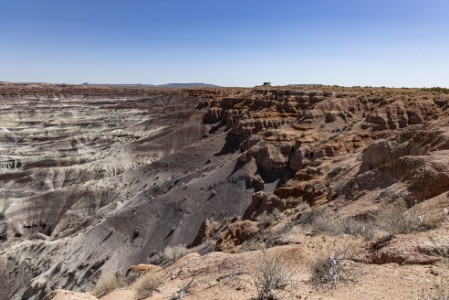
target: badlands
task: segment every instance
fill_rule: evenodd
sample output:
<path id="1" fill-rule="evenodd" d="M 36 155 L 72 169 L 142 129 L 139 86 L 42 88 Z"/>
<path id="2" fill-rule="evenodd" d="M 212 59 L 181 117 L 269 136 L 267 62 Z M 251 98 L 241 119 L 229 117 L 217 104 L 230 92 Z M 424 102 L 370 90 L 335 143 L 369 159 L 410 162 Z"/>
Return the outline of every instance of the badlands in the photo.
<path id="1" fill-rule="evenodd" d="M 449 91 L 445 89 L 402 89 L 325 86 L 231 88 L 161 88 L 1 83 L 0 88 L 0 299 L 92 300 L 177 299 L 449 299 Z"/>

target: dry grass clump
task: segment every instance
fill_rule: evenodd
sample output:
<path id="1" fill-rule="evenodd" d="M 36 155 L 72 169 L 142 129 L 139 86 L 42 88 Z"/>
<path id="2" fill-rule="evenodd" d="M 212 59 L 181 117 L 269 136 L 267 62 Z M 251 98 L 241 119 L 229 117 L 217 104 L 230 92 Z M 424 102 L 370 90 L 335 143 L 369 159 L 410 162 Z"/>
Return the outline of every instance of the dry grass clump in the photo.
<path id="1" fill-rule="evenodd" d="M 444 213 L 437 213 L 431 209 L 421 205 L 417 205 L 408 210 L 407 207 L 402 201 L 399 201 L 391 204 L 387 204 L 381 209 L 381 213 L 376 217 L 380 227 L 393 234 L 409 233 L 414 232 L 427 230 L 438 227 L 443 221 L 445 217 Z"/>
<path id="2" fill-rule="evenodd" d="M 334 218 L 325 215 L 323 208 L 318 208 L 303 214 L 297 222 L 301 224 L 310 226 L 313 234 L 327 234 L 333 236 L 338 235 L 343 233 L 343 229 L 340 223 Z"/>
<path id="3" fill-rule="evenodd" d="M 97 297 L 101 297 L 106 295 L 110 293 L 115 290 L 126 287 L 127 285 L 123 279 L 116 275 L 112 275 L 108 274 L 100 278 L 98 282 L 96 284 L 92 292 L 93 295 Z"/>
<path id="4" fill-rule="evenodd" d="M 368 240 L 372 239 L 378 229 L 378 225 L 373 221 L 366 221 L 358 220 L 353 218 L 349 218 L 344 220 L 337 220 L 330 217 L 321 216 L 316 218 L 312 224 L 312 234 L 326 234 L 331 236 L 335 236 L 343 234 L 347 234 L 355 236 L 360 236 Z"/>
<path id="5" fill-rule="evenodd" d="M 264 228 L 265 228 L 271 225 L 275 221 L 279 221 L 281 212 L 277 209 L 274 209 L 271 213 L 267 212 L 265 212 L 258 217 L 257 219 L 259 222 L 261 227 Z"/>
<path id="6" fill-rule="evenodd" d="M 288 221 L 280 228 L 271 234 L 265 241 L 266 248 L 270 248 L 276 246 L 284 245 L 293 243 L 293 240 L 292 242 L 294 236 L 293 229 L 295 226 L 294 222 L 290 221 Z"/>
<path id="7" fill-rule="evenodd" d="M 344 220 L 338 220 L 331 216 L 325 214 L 322 209 L 317 209 L 310 214 L 301 224 L 307 224 L 311 226 L 312 233 L 313 235 L 322 234 L 333 236 L 344 234 L 348 234 L 358 236 L 362 236 L 366 238 L 364 239 L 369 239 L 373 237 L 377 228 L 375 222 L 367 221 L 357 220 L 353 218 L 349 218 Z"/>
<path id="8" fill-rule="evenodd" d="M 136 285 L 136 294 L 138 299 L 144 299 L 152 295 L 154 291 L 160 292 L 159 288 L 162 284 L 163 283 L 161 279 L 157 276 L 156 275 L 151 273 L 147 273 L 137 280 Z"/>
<path id="9" fill-rule="evenodd" d="M 291 282 L 291 271 L 281 263 L 277 257 L 268 255 L 265 250 L 262 250 L 262 255 L 257 274 L 256 280 L 259 287 L 259 292 L 257 298 L 258 300 L 271 299 L 269 300 L 276 299 L 275 290 L 283 287 L 287 285 Z"/>
<path id="10" fill-rule="evenodd" d="M 354 255 L 354 253 L 350 251 L 352 247 L 345 245 L 342 250 L 329 254 L 322 255 L 318 257 L 313 261 L 311 269 L 311 283 L 316 287 L 322 287 L 335 288 L 338 283 L 345 283 L 351 281 L 355 281 L 355 274 L 353 262 L 350 260 Z"/>
<path id="11" fill-rule="evenodd" d="M 441 270 L 441 274 L 439 274 L 439 278 L 434 282 L 435 298 L 432 299 L 441 300 L 449 300 L 449 259 L 445 258 L 441 263 L 442 265 Z"/>
<path id="12" fill-rule="evenodd" d="M 378 225 L 373 221 L 368 220 L 368 221 L 357 220 L 353 218 L 348 218 L 342 222 L 343 231 L 344 233 L 356 236 L 360 236 L 364 238 L 365 240 L 369 240 L 373 238 L 375 234 L 378 229 Z"/>
<path id="13" fill-rule="evenodd" d="M 436 254 L 442 258 L 435 266 L 436 272 L 432 272 L 436 277 L 433 283 L 433 287 L 431 291 L 422 290 L 420 297 L 420 299 L 449 300 L 449 248 L 446 246 L 438 246 L 435 240 L 431 237 L 428 237 L 435 246 Z"/>
<path id="14" fill-rule="evenodd" d="M 195 249 L 187 249 L 185 245 L 178 245 L 176 246 L 167 246 L 164 250 L 159 253 L 155 255 L 150 259 L 150 263 L 153 264 L 163 267 L 166 267 L 172 264 L 177 260 L 187 254 L 195 251 Z"/>
<path id="15" fill-rule="evenodd" d="M 407 207 L 403 201 L 398 201 L 394 203 L 385 204 L 380 208 L 380 212 L 376 218 L 371 220 L 358 220 L 354 218 L 350 218 L 343 220 L 339 220 L 329 215 L 324 213 L 324 209 L 320 208 L 310 211 L 300 218 L 299 223 L 310 226 L 312 235 L 323 234 L 331 236 L 335 236 L 343 234 L 347 234 L 364 237 L 367 240 L 371 239 L 380 228 L 392 234 L 398 234 L 429 230 L 437 227 L 443 222 L 446 217 L 445 212 L 433 207 L 426 205 L 418 204 L 409 209 Z"/>
<path id="16" fill-rule="evenodd" d="M 269 245 L 265 242 L 263 237 L 262 234 L 258 233 L 259 234 L 256 234 L 252 237 L 243 243 L 240 249 L 241 252 L 245 252 L 258 250 L 262 249 L 269 248 Z"/>
<path id="17" fill-rule="evenodd" d="M 341 222 L 333 218 L 324 216 L 325 215 L 320 215 L 316 217 L 315 217 L 312 222 L 312 233 L 315 234 L 326 234 L 332 236 L 341 235 L 344 231 Z"/>

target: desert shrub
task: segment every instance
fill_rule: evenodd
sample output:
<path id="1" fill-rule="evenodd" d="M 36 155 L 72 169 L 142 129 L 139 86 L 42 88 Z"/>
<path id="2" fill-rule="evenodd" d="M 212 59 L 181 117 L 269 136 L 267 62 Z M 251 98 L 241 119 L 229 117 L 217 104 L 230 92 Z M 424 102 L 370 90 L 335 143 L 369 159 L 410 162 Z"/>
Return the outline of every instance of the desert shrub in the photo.
<path id="1" fill-rule="evenodd" d="M 445 247 L 438 246 L 433 238 L 429 237 L 435 246 L 435 253 L 442 259 L 436 264 L 435 269 L 438 271 L 433 275 L 437 275 L 433 281 L 433 286 L 431 291 L 422 290 L 420 297 L 420 299 L 449 300 L 449 249 Z"/>
<path id="2" fill-rule="evenodd" d="M 159 292 L 159 288 L 162 284 L 163 283 L 161 279 L 154 274 L 150 273 L 147 273 L 137 280 L 136 285 L 136 294 L 138 299 L 143 299 L 148 297 L 152 295 L 152 293 L 156 291 Z"/>
<path id="3" fill-rule="evenodd" d="M 293 237 L 292 231 L 295 225 L 294 222 L 290 221 L 288 222 L 287 222 L 280 228 L 274 232 L 265 240 L 265 244 L 267 248 L 271 248 L 272 247 L 281 245 L 290 244 Z"/>
<path id="4" fill-rule="evenodd" d="M 313 262 L 311 268 L 311 283 L 316 287 L 322 287 L 335 288 L 337 284 L 355 280 L 355 276 L 354 267 L 351 259 L 354 254 L 349 246 L 345 245 L 343 249 L 330 254 L 323 254 L 317 257 Z"/>
<path id="5" fill-rule="evenodd" d="M 335 199 L 339 196 L 343 194 L 345 188 L 348 183 L 349 182 L 345 179 L 342 179 L 337 182 L 336 183 L 334 187 L 333 187 L 329 196 L 330 200 L 334 200 Z"/>
<path id="6" fill-rule="evenodd" d="M 263 235 L 259 232 L 243 243 L 240 249 L 241 252 L 245 252 L 259 250 L 264 249 L 269 247 L 264 240 L 264 239 Z"/>
<path id="7" fill-rule="evenodd" d="M 365 221 L 357 220 L 353 218 L 348 218 L 342 222 L 343 232 L 347 234 L 358 236 L 361 236 L 365 238 L 365 240 L 369 240 L 374 237 L 375 234 L 378 228 L 377 224 L 373 221 Z"/>
<path id="8" fill-rule="evenodd" d="M 439 278 L 434 281 L 435 298 L 432 299 L 441 300 L 449 300 L 449 259 L 445 258 L 442 262 L 441 274 L 439 274 Z"/>
<path id="9" fill-rule="evenodd" d="M 281 213 L 279 209 L 278 208 L 274 208 L 271 212 L 266 211 L 259 215 L 256 219 L 259 223 L 261 228 L 264 229 L 268 227 L 274 223 L 275 222 L 280 220 L 281 218 Z"/>
<path id="10" fill-rule="evenodd" d="M 293 208 L 294 212 L 303 212 L 310 208 L 310 205 L 306 202 L 302 202 L 300 203 L 295 207 Z"/>
<path id="11" fill-rule="evenodd" d="M 438 227 L 444 219 L 444 213 L 433 213 L 431 209 L 418 205 L 408 210 L 404 202 L 399 201 L 392 204 L 384 205 L 377 219 L 380 227 L 393 234 L 409 233 L 413 232 L 426 230 Z"/>
<path id="12" fill-rule="evenodd" d="M 261 228 L 265 228 L 269 226 L 274 222 L 276 217 L 275 216 L 274 214 L 270 214 L 270 213 L 265 212 L 262 214 L 257 218 L 261 227 Z"/>
<path id="13" fill-rule="evenodd" d="M 195 249 L 187 249 L 185 245 L 178 245 L 176 246 L 168 246 L 162 251 L 150 258 L 150 263 L 153 264 L 163 267 L 169 266 L 175 262 L 180 258 L 191 252 L 195 251 Z"/>
<path id="14" fill-rule="evenodd" d="M 311 282 L 316 286 L 322 286 L 328 284 L 332 287 L 335 287 L 340 279 L 341 267 L 338 259 L 334 256 L 328 256 L 324 257 L 320 257 L 315 260 L 312 266 Z"/>
<path id="15" fill-rule="evenodd" d="M 315 234 L 325 234 L 333 236 L 335 236 L 343 233 L 343 230 L 342 223 L 335 219 L 327 216 L 322 215 L 315 218 L 312 223 L 312 233 Z"/>
<path id="16" fill-rule="evenodd" d="M 299 224 L 308 225 L 311 229 L 313 234 L 328 234 L 332 236 L 338 235 L 343 233 L 343 230 L 341 222 L 325 214 L 323 208 L 318 208 L 313 210 L 312 210 L 301 215 L 301 216 L 297 222 Z"/>
<path id="17" fill-rule="evenodd" d="M 396 202 L 396 203 L 385 205 L 382 209 L 381 213 L 378 215 L 377 220 L 382 228 L 393 234 L 411 232 L 417 224 L 411 217 L 406 215 L 407 208 L 404 203 Z"/>
<path id="18" fill-rule="evenodd" d="M 315 209 L 303 212 L 295 221 L 296 224 L 309 225 L 313 224 L 314 220 L 319 217 L 323 216 L 324 212 L 324 209 L 320 208 L 317 208 Z"/>
<path id="19" fill-rule="evenodd" d="M 302 215 L 297 223 L 310 226 L 312 235 L 323 234 L 334 236 L 342 234 L 348 234 L 357 236 L 361 236 L 368 240 L 372 238 L 379 227 L 374 220 L 358 220 L 354 218 L 348 218 L 344 220 L 339 220 L 329 215 L 324 213 L 324 209 L 319 208 Z"/>
<path id="20" fill-rule="evenodd" d="M 277 221 L 281 220 L 281 212 L 278 208 L 274 208 L 272 212 L 271 213 L 274 218 L 275 221 Z"/>
<path id="21" fill-rule="evenodd" d="M 276 299 L 275 294 L 275 290 L 283 287 L 287 285 L 291 280 L 291 274 L 290 270 L 281 263 L 277 257 L 268 255 L 265 250 L 261 250 L 262 254 L 260 262 L 256 279 L 259 289 L 257 299 L 261 300 L 268 299 Z"/>
<path id="22" fill-rule="evenodd" d="M 120 276 L 112 275 L 104 275 L 106 276 L 102 276 L 96 284 L 92 292 L 96 297 L 101 297 L 108 294 L 117 289 L 123 288 L 127 286 L 124 280 L 119 277 Z"/>

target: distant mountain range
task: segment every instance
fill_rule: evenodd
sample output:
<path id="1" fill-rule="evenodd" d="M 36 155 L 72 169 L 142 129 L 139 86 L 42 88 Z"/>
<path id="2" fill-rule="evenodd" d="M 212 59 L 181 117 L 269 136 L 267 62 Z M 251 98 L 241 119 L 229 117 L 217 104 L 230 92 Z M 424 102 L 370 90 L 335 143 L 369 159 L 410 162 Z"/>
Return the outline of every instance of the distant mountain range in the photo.
<path id="1" fill-rule="evenodd" d="M 139 83 L 135 84 L 104 84 L 90 83 L 86 82 L 81 84 L 81 85 L 85 85 L 106 86 L 120 86 L 141 87 L 160 87 L 179 88 L 200 87 L 220 87 L 220 86 L 212 84 L 202 83 L 171 83 L 158 85 L 148 84 L 143 84 Z"/>

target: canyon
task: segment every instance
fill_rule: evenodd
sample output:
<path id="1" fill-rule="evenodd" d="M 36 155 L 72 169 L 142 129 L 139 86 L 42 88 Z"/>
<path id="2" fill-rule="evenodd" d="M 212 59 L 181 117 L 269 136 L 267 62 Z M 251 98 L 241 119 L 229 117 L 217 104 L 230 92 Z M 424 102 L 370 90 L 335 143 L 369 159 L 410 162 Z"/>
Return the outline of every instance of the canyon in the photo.
<path id="1" fill-rule="evenodd" d="M 449 251 L 448 222 L 446 218 L 449 206 L 449 92 L 444 89 L 411 89 L 323 86 L 232 88 L 204 87 L 190 88 L 122 87 L 2 83 L 0 87 L 0 267 L 0 299 L 98 299 L 91 292 L 102 277 L 108 274 L 125 277 L 137 266 L 154 266 L 164 250 L 182 245 L 187 253 L 154 270 L 164 283 L 149 299 L 168 299 L 192 280 L 195 284 L 185 299 L 258 299 L 257 267 L 266 256 L 278 257 L 289 269 L 295 285 L 275 291 L 278 299 L 422 299 L 439 296 L 434 282 L 447 279 L 443 264 Z M 350 248 L 354 254 L 343 259 L 361 273 L 350 285 L 340 283 L 331 289 L 316 289 L 310 282 L 310 267 L 320 254 Z M 404 230 L 386 227 L 385 214 L 398 202 L 404 210 L 394 218 L 416 215 L 416 221 Z M 138 299 L 131 285 L 106 294 L 102 299 Z M 350 223 L 342 229 L 334 230 L 328 227 Z M 367 228 L 373 223 L 372 234 Z"/>

